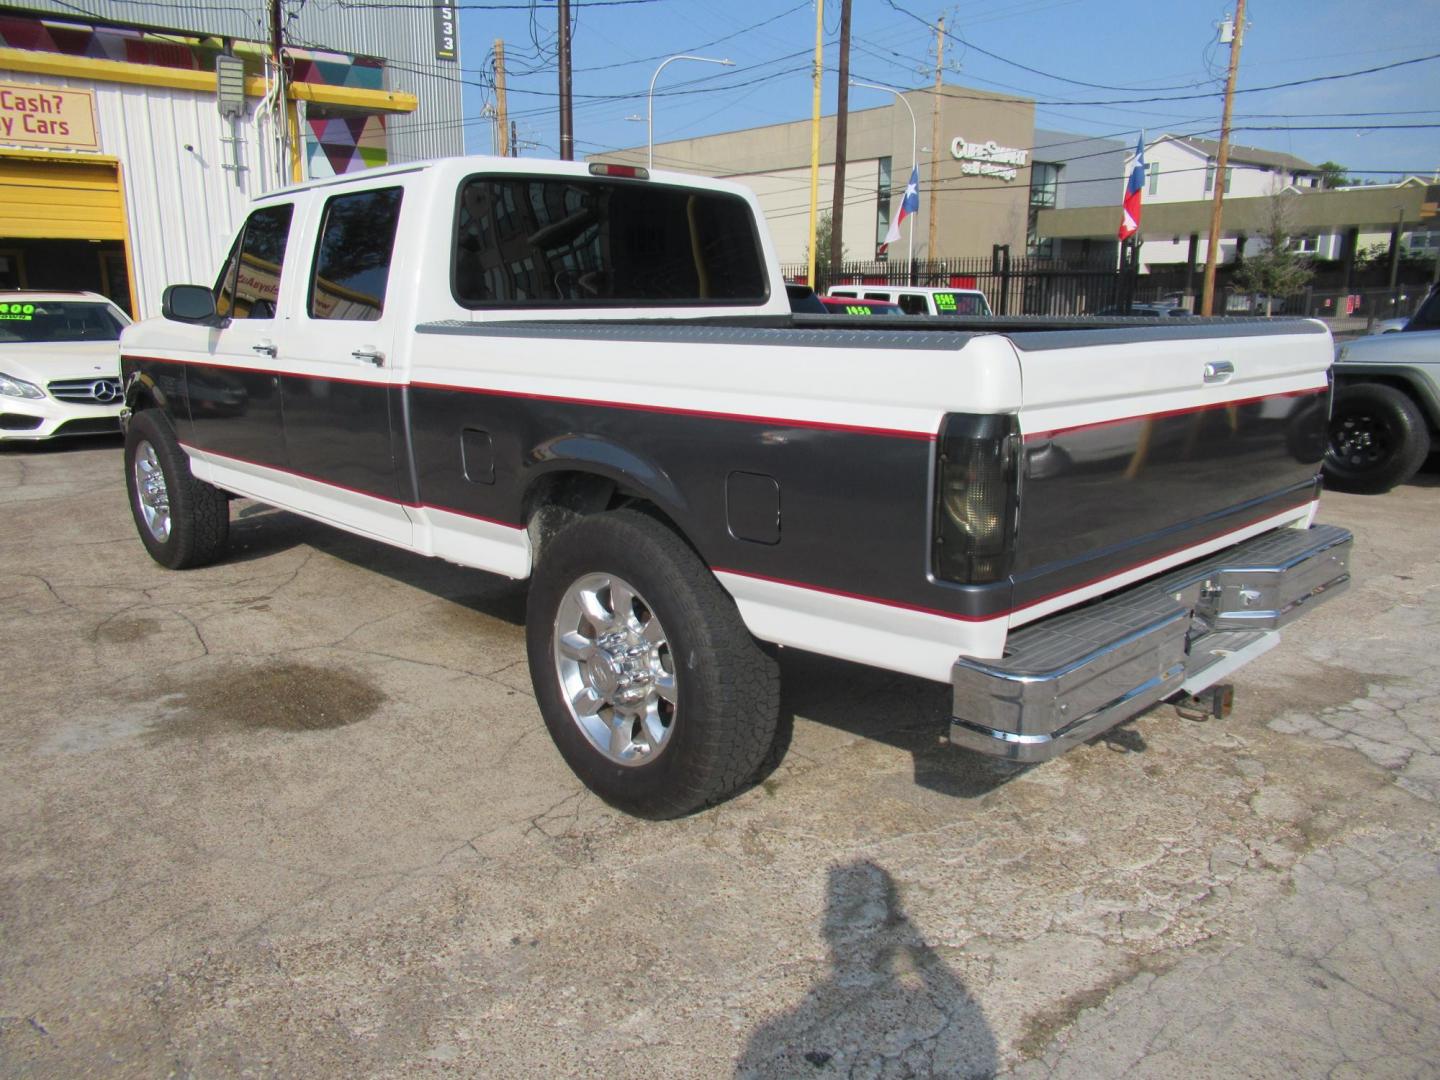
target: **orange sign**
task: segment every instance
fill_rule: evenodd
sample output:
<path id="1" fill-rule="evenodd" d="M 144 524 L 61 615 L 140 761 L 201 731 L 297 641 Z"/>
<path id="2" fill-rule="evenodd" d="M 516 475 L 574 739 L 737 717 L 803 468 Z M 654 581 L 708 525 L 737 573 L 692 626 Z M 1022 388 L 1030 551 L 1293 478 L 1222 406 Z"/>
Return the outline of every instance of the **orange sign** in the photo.
<path id="1" fill-rule="evenodd" d="M 92 91 L 87 90 L 61 89 L 4 83 L 0 83 L 0 143 L 35 146 L 98 150 L 99 146 Z"/>

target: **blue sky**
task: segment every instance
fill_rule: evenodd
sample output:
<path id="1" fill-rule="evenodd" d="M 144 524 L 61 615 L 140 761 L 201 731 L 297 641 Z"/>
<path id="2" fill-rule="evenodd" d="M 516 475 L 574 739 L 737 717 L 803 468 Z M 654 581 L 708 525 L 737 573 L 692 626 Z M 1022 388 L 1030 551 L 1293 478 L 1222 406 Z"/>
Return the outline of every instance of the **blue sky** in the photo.
<path id="1" fill-rule="evenodd" d="M 934 36 L 924 26 L 943 14 L 953 38 L 946 42 L 947 81 L 1036 99 L 1036 126 L 1133 140 L 1138 129 L 1217 136 L 1228 48 L 1218 45 L 1215 26 L 1231 9 L 1223 1 L 1141 4 L 1094 0 L 1011 0 L 949 8 L 921 0 L 853 0 L 852 74 L 859 79 L 905 88 L 928 86 L 933 78 Z M 735 68 L 676 61 L 663 72 L 655 96 L 656 142 L 809 117 L 815 17 L 814 3 L 776 0 L 571 0 L 576 22 L 573 41 L 576 156 L 645 142 L 645 91 L 658 63 L 667 55 L 685 52 L 734 60 Z M 1403 171 L 1429 174 L 1440 168 L 1440 126 L 1397 128 L 1390 125 L 1440 125 L 1440 58 L 1364 75 L 1236 95 L 1235 142 L 1296 154 L 1313 162 L 1333 160 L 1380 181 Z M 1440 1 L 1255 0 L 1249 4 L 1238 86 L 1242 89 L 1343 74 L 1440 53 Z M 488 84 L 492 41 L 505 40 L 511 108 L 525 156 L 556 156 L 555 0 L 535 0 L 533 11 L 461 7 L 462 77 Z M 835 108 L 839 0 L 826 0 L 824 109 Z M 490 126 L 476 118 L 489 95 L 478 86 L 466 86 L 467 149 L 489 152 Z M 884 104 L 886 95 L 852 89 L 852 108 Z M 525 0 L 473 0 L 477 3 L 524 5 Z"/>

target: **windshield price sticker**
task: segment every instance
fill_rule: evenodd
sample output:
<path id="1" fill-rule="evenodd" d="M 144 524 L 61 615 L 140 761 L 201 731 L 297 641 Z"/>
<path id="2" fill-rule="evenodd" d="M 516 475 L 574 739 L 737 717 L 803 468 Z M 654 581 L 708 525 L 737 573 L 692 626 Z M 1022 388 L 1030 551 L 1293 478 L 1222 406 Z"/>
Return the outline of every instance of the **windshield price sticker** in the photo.
<path id="1" fill-rule="evenodd" d="M 35 304 L 0 303 L 0 320 L 17 321 L 29 321 L 33 319 L 35 311 Z"/>
<path id="2" fill-rule="evenodd" d="M 872 314 L 872 309 L 866 305 L 846 305 L 846 313 L 849 315 L 868 315 Z"/>
<path id="3" fill-rule="evenodd" d="M 957 299 L 955 295 L 950 293 L 935 293 L 934 298 L 937 309 L 942 312 L 953 312 L 957 311 Z"/>

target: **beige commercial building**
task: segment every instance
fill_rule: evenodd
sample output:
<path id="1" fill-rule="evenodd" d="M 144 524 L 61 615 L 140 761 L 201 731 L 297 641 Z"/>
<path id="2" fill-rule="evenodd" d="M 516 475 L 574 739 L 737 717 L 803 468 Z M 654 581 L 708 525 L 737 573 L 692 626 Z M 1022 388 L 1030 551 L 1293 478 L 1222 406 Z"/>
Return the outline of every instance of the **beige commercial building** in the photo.
<path id="1" fill-rule="evenodd" d="M 905 259 L 912 226 L 915 259 L 990 256 L 994 245 L 1007 244 L 1018 253 L 1025 250 L 1034 128 L 1034 104 L 1027 100 L 946 84 L 938 98 L 929 90 L 908 91 L 903 97 L 914 112 L 920 171 L 920 209 L 888 253 L 891 259 Z M 757 192 L 783 263 L 800 263 L 807 257 L 812 122 L 806 120 L 655 144 L 654 167 L 709 175 L 743 182 Z M 872 260 L 900 203 L 913 164 L 911 114 L 897 97 L 862 88 L 851 88 L 842 237 L 847 260 Z M 822 117 L 819 207 L 829 212 L 834 192 L 835 117 Z M 597 159 L 645 165 L 646 146 L 593 156 Z M 932 153 L 932 104 L 939 100 L 941 140 Z M 939 156 L 938 191 L 930 190 L 931 160 Z M 932 213 L 937 223 L 935 251 L 930 253 L 928 237 Z M 867 108 L 856 107 L 886 97 L 889 103 Z"/>

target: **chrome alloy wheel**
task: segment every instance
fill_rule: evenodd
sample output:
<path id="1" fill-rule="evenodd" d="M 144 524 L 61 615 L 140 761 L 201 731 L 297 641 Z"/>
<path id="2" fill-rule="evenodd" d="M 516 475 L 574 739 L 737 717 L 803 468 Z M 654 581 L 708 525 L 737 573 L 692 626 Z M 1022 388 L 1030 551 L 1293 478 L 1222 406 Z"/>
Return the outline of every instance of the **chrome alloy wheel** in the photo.
<path id="1" fill-rule="evenodd" d="M 133 466 L 136 494 L 140 511 L 147 528 L 156 541 L 163 543 L 169 539 L 172 524 L 167 487 L 163 471 L 153 446 L 149 441 L 143 440 L 137 443 Z"/>
<path id="2" fill-rule="evenodd" d="M 663 751 L 673 731 L 678 693 L 673 656 L 663 626 L 653 609 L 630 584 L 612 574 L 587 574 L 571 584 L 560 603 L 552 636 L 554 660 L 562 694 L 573 719 L 590 744 L 612 762 L 630 767 L 650 763 Z"/>

